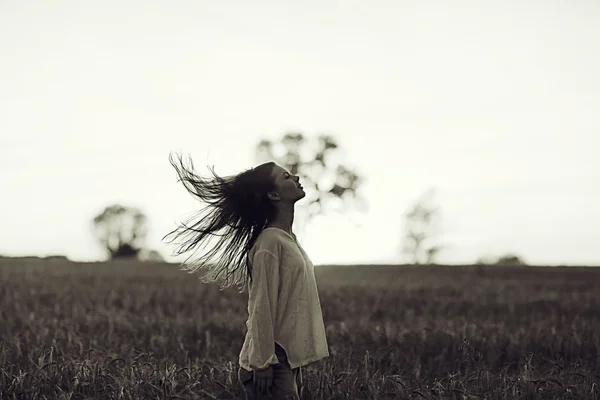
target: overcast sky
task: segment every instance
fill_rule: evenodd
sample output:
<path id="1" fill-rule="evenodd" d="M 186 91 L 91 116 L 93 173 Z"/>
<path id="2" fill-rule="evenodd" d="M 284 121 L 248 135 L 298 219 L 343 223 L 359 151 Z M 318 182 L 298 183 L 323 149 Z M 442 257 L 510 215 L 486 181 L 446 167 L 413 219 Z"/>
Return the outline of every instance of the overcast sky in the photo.
<path id="1" fill-rule="evenodd" d="M 0 255 L 64 254 L 77 261 L 104 257 L 92 234 L 90 220 L 108 204 L 118 202 L 142 208 L 151 221 L 149 245 L 168 255 L 173 250 L 159 239 L 199 206 L 179 184 L 167 157 L 172 150 L 190 154 L 203 174 L 210 163 L 218 173 L 231 174 L 254 165 L 253 146 L 261 137 L 277 138 L 287 131 L 300 131 L 306 135 L 333 134 L 342 146 L 344 162 L 357 168 L 368 179 L 361 191 L 369 204 L 368 213 L 321 217 L 308 226 L 303 244 L 315 263 L 403 262 L 399 255 L 403 212 L 425 189 L 435 186 L 443 217 L 441 241 L 449 246 L 439 257 L 443 263 L 471 263 L 481 256 L 515 252 L 532 264 L 600 264 L 600 43 L 600 2 L 591 0 L 466 1 L 196 1 L 45 1 L 5 0 L 0 2 Z"/>

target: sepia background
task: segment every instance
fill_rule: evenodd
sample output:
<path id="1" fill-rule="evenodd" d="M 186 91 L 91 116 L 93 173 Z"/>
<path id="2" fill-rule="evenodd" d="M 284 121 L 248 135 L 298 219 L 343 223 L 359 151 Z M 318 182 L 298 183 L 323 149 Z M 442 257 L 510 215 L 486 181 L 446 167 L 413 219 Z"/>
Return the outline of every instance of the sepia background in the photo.
<path id="1" fill-rule="evenodd" d="M 170 260 L 172 249 L 160 239 L 200 205 L 184 192 L 167 160 L 172 150 L 191 155 L 200 174 L 209 173 L 205 165 L 214 165 L 218 173 L 232 174 L 255 165 L 254 148 L 261 138 L 277 139 L 289 131 L 306 135 L 333 134 L 340 146 L 337 157 L 353 165 L 365 180 L 359 189 L 370 207 L 362 211 L 329 212 L 314 219 L 306 229 L 304 244 L 315 263 L 401 263 L 402 214 L 427 188 L 435 188 L 441 217 L 438 235 L 446 248 L 438 254 L 439 262 L 461 264 L 513 252 L 534 265 L 597 264 L 600 260 L 600 162 L 596 155 L 599 145 L 600 71 L 600 7 L 594 1 L 543 1 L 484 3 L 463 0 L 451 2 L 338 1 L 280 2 L 127 1 L 79 2 L 7 1 L 0 4 L 0 77 L 0 171 L 2 190 L 0 253 L 7 255 L 64 255 L 73 260 L 103 260 L 102 247 L 97 245 L 90 222 L 107 204 L 118 203 L 139 207 L 149 218 L 148 244 Z"/>
<path id="2" fill-rule="evenodd" d="M 198 173 L 208 177 L 210 165 L 220 175 L 233 175 L 271 158 L 298 175 L 308 195 L 297 204 L 294 230 L 314 264 L 330 356 L 304 366 L 300 399 L 600 399 L 600 267 L 600 168 L 600 3 L 591 0 L 455 1 L 148 1 L 0 0 L 0 398 L 30 399 L 242 399 L 237 363 L 248 320 L 248 293 L 203 282 L 179 269 L 186 256 L 171 256 L 176 246 L 160 239 L 203 206 L 187 193 L 168 160 L 171 155 L 191 156 Z"/>

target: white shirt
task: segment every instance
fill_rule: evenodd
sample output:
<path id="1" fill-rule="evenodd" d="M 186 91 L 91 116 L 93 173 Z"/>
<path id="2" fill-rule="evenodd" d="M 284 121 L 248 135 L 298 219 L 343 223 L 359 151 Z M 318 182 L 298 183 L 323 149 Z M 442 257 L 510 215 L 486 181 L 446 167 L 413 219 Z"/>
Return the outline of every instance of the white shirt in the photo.
<path id="1" fill-rule="evenodd" d="M 246 323 L 247 331 L 239 357 L 239 365 L 248 371 L 265 368 L 279 362 L 275 353 L 275 341 L 285 350 L 291 368 L 296 368 L 329 356 L 325 330 L 314 272 L 314 266 L 306 253 L 293 237 L 280 228 L 266 228 L 261 232 L 249 253 L 252 266 L 252 280 L 249 284 L 248 319 Z"/>

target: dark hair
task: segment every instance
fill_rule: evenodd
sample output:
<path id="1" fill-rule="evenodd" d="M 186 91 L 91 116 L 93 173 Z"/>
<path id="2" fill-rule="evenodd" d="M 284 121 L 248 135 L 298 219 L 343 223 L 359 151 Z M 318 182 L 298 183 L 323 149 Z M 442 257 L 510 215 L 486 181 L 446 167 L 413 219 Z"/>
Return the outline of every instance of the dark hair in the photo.
<path id="1" fill-rule="evenodd" d="M 195 173 L 191 157 L 187 167 L 179 153 L 176 160 L 171 153 L 168 159 L 177 172 L 179 179 L 191 195 L 207 205 L 163 238 L 171 237 L 170 243 L 181 240 L 175 254 L 179 255 L 194 250 L 180 267 L 190 273 L 200 273 L 200 279 L 204 282 L 219 282 L 221 289 L 234 286 L 243 291 L 252 274 L 248 253 L 265 227 L 275 217 L 276 207 L 265 195 L 275 187 L 270 174 L 275 163 L 268 162 L 233 176 L 220 177 L 209 167 L 214 179 L 204 179 Z M 194 254 L 214 238 L 218 238 L 216 245 L 209 251 L 190 263 L 187 263 Z"/>

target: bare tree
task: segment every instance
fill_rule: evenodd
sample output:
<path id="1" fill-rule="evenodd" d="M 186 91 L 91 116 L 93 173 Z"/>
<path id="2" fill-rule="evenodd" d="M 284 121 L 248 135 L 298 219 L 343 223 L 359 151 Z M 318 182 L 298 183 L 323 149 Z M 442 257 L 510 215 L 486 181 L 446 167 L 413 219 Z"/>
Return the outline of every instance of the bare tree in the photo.
<path id="1" fill-rule="evenodd" d="M 433 202 L 434 190 L 429 190 L 423 194 L 413 206 L 408 210 L 404 216 L 405 220 L 405 231 L 403 252 L 411 258 L 414 264 L 420 264 L 424 257 L 426 263 L 430 264 L 434 263 L 437 256 L 444 247 L 438 243 L 435 243 L 435 237 L 437 233 L 440 212 L 438 207 Z"/>
<path id="2" fill-rule="evenodd" d="M 363 210 L 366 209 L 366 201 L 357 194 L 359 188 L 363 180 L 353 168 L 334 160 L 335 153 L 339 146 L 335 138 L 329 135 L 321 135 L 310 140 L 300 133 L 286 133 L 280 140 L 274 141 L 265 138 L 256 145 L 256 158 L 258 162 L 274 161 L 294 174 L 299 176 L 306 193 L 306 201 L 298 206 L 305 216 L 303 223 L 307 224 L 316 216 L 325 213 L 331 204 L 337 203 L 340 211 L 348 209 L 350 204 L 357 206 Z"/>
<path id="3" fill-rule="evenodd" d="M 137 258 L 142 249 L 146 239 L 147 229 L 147 217 L 139 209 L 131 207 L 127 207 L 117 204 L 115 204 L 107 207 L 93 219 L 93 223 L 96 236 L 101 246 L 106 250 L 108 255 L 111 259 L 122 258 Z"/>

